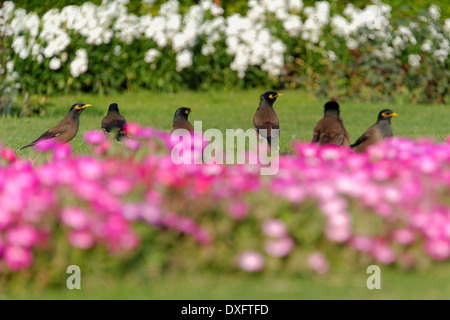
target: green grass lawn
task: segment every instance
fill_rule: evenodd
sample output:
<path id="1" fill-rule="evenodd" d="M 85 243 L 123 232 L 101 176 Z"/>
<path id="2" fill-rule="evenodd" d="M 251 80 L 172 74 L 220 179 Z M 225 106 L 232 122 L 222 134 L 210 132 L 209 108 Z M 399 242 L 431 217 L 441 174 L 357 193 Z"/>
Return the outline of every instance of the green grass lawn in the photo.
<path id="1" fill-rule="evenodd" d="M 143 282 L 137 273 L 119 279 L 110 275 L 82 274 L 82 290 L 68 290 L 65 285 L 68 274 L 61 273 L 61 286 L 42 291 L 27 288 L 11 291 L 6 288 L 0 288 L 0 299 L 448 299 L 450 295 L 450 265 L 446 262 L 415 271 L 408 271 L 382 266 L 381 290 L 370 290 L 365 286 L 368 275 L 364 269 L 353 272 L 333 270 L 327 275 L 308 278 L 283 275 L 211 274 L 168 275 Z M 196 109 L 190 116 L 190 121 L 203 120 L 203 129 L 216 128 L 221 130 L 241 128 L 245 130 L 252 127 L 252 118 L 263 90 L 254 90 L 230 92 L 206 92 L 202 93 L 184 92 L 176 94 L 156 93 L 145 91 L 104 96 L 87 95 L 50 97 L 46 117 L 20 118 L 1 117 L 0 140 L 2 144 L 15 150 L 32 141 L 64 117 L 71 105 L 76 102 L 89 103 L 94 105 L 81 114 L 79 133 L 71 142 L 76 153 L 89 153 L 90 149 L 81 136 L 91 129 L 98 129 L 110 103 L 116 102 L 128 121 L 169 131 L 171 126 L 174 112 L 178 107 L 185 106 Z M 415 105 L 400 101 L 395 104 L 340 101 L 342 118 L 350 136 L 351 142 L 355 141 L 366 128 L 375 122 L 378 112 L 384 108 L 390 108 L 400 115 L 391 121 L 395 135 L 413 138 L 430 137 L 443 142 L 449 133 L 450 108 L 444 105 Z M 323 116 L 323 106 L 326 100 L 319 100 L 300 91 L 282 91 L 283 96 L 276 101 L 275 108 L 280 120 L 280 151 L 290 151 L 292 140 L 310 141 L 315 123 Z M 19 156 L 34 157 L 35 151 L 31 148 L 21 151 Z"/>
<path id="2" fill-rule="evenodd" d="M 106 114 L 109 104 L 113 102 L 118 103 L 121 112 L 129 122 L 135 122 L 143 126 L 150 126 L 166 131 L 170 130 L 175 110 L 182 106 L 193 108 L 194 112 L 188 117 L 191 122 L 202 121 L 203 132 L 209 128 L 216 128 L 225 133 L 226 129 L 241 129 L 246 130 L 253 127 L 252 119 L 259 102 L 259 96 L 264 90 L 253 89 L 248 91 L 226 92 L 183 92 L 174 94 L 145 91 L 104 96 L 87 95 L 50 97 L 46 116 L 29 118 L 1 118 L 0 139 L 4 145 L 16 150 L 32 141 L 63 118 L 73 103 L 80 102 L 94 105 L 81 114 L 78 135 L 70 142 L 75 152 L 86 153 L 91 151 L 81 136 L 87 131 L 100 128 L 102 119 Z M 450 116 L 450 107 L 443 105 L 415 105 L 405 102 L 398 102 L 394 104 L 339 101 L 341 108 L 341 117 L 350 136 L 351 143 L 355 141 L 363 131 L 375 122 L 379 111 L 389 107 L 400 115 L 392 120 L 394 135 L 413 138 L 425 136 L 431 137 L 438 141 L 444 141 L 449 132 L 447 123 Z M 280 121 L 280 152 L 290 152 L 292 140 L 310 141 L 316 122 L 322 118 L 325 100 L 320 100 L 301 91 L 282 91 L 283 96 L 278 98 L 274 106 Z M 34 151 L 30 148 L 21 151 L 20 156 L 34 156 Z"/>
<path id="3" fill-rule="evenodd" d="M 96 276 L 84 275 L 82 270 L 81 289 L 68 290 L 65 282 L 68 275 L 61 274 L 61 286 L 52 288 L 45 291 L 34 289 L 23 288 L 11 294 L 0 293 L 0 299 L 43 299 L 47 300 L 60 299 L 111 299 L 115 300 L 132 299 L 171 300 L 303 300 L 313 299 L 328 300 L 344 299 L 348 300 L 389 299 L 395 299 L 408 300 L 412 299 L 429 300 L 448 299 L 450 296 L 449 263 L 442 263 L 423 270 L 407 271 L 381 266 L 380 289 L 367 289 L 366 282 L 370 275 L 363 269 L 352 272 L 335 270 L 324 276 L 313 276 L 309 278 L 300 276 L 245 274 L 209 274 L 191 273 L 184 275 L 170 275 L 155 278 L 151 281 L 141 281 L 138 273 L 134 273 L 124 278 L 114 278 L 110 275 Z"/>

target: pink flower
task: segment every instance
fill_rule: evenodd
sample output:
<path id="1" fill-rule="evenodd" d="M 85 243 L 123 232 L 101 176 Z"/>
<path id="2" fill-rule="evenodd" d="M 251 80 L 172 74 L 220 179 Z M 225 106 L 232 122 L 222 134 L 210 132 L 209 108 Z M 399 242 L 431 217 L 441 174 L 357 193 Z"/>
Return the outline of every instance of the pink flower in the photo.
<path id="1" fill-rule="evenodd" d="M 168 213 L 164 215 L 163 220 L 164 225 L 168 228 L 176 228 L 180 219 L 180 218 L 177 214 L 173 213 Z"/>
<path id="2" fill-rule="evenodd" d="M 10 229 L 6 233 L 6 241 L 9 245 L 27 247 L 27 248 L 31 247 L 37 243 L 38 239 L 38 231 L 34 227 L 25 225 L 20 225 Z"/>
<path id="3" fill-rule="evenodd" d="M 97 155 L 105 155 L 112 145 L 110 140 L 107 140 L 102 143 L 98 145 L 95 146 L 93 152 Z"/>
<path id="4" fill-rule="evenodd" d="M 162 223 L 163 219 L 160 209 L 156 206 L 155 206 L 145 203 L 140 206 L 140 214 L 142 218 L 146 221 L 152 226 L 158 226 Z"/>
<path id="5" fill-rule="evenodd" d="M 27 248 L 21 246 L 13 245 L 11 246 L 7 246 L 4 250 L 4 259 L 8 268 L 12 271 L 16 271 L 21 270 L 27 268 L 31 265 L 33 261 L 33 257 L 31 251 Z"/>
<path id="6" fill-rule="evenodd" d="M 265 221 L 264 222 L 262 226 L 263 231 L 267 236 L 275 238 L 281 238 L 287 236 L 288 232 L 287 228 L 284 222 L 278 219 L 269 219 Z"/>
<path id="7" fill-rule="evenodd" d="M 398 229 L 393 232 L 392 237 L 392 241 L 393 241 L 400 244 L 406 245 L 410 245 L 414 242 L 415 238 L 414 233 L 411 229 L 405 228 L 401 228 L 403 229 Z"/>
<path id="8" fill-rule="evenodd" d="M 241 253 L 238 258 L 238 265 L 242 270 L 250 272 L 258 272 L 262 270 L 265 264 L 263 256 L 259 253 L 255 251 L 249 250 Z"/>
<path id="9" fill-rule="evenodd" d="M 127 122 L 126 131 L 127 135 L 130 136 L 136 136 L 138 135 L 141 128 L 138 124 L 129 122 Z"/>
<path id="10" fill-rule="evenodd" d="M 85 140 L 88 144 L 95 145 L 99 145 L 103 143 L 106 139 L 105 134 L 99 130 L 91 130 L 93 131 L 86 132 L 83 136 Z"/>
<path id="11" fill-rule="evenodd" d="M 274 240 L 270 240 L 266 242 L 265 249 L 268 254 L 275 257 L 284 257 L 286 256 L 293 250 L 294 246 L 294 242 L 292 238 L 288 237 L 284 237 L 284 238 Z"/>
<path id="12" fill-rule="evenodd" d="M 180 232 L 189 234 L 193 234 L 197 227 L 195 222 L 191 219 L 187 217 L 181 217 L 178 221 L 176 227 Z"/>
<path id="13" fill-rule="evenodd" d="M 425 242 L 425 252 L 433 259 L 437 261 L 441 261 L 449 258 L 450 256 L 450 246 L 449 242 L 444 240 L 445 239 L 438 238 L 436 239 L 427 239 Z"/>
<path id="14" fill-rule="evenodd" d="M 140 240 L 138 236 L 130 232 L 127 232 L 120 237 L 120 244 L 121 248 L 127 250 L 131 250 L 135 248 L 139 245 Z"/>
<path id="15" fill-rule="evenodd" d="M 249 209 L 248 205 L 245 202 L 239 201 L 235 202 L 233 202 L 229 207 L 229 212 L 231 216 L 237 220 L 240 220 L 246 217 L 248 213 Z"/>
<path id="16" fill-rule="evenodd" d="M 12 223 L 13 219 L 13 214 L 8 210 L 6 210 L 0 207 L 0 231 L 5 229 Z"/>
<path id="17" fill-rule="evenodd" d="M 71 148 L 70 144 L 62 144 L 58 146 L 57 146 L 54 151 L 53 157 L 55 161 L 58 160 L 63 160 L 69 158 L 71 154 Z"/>
<path id="18" fill-rule="evenodd" d="M 310 254 L 307 261 L 308 266 L 314 271 L 319 274 L 324 274 L 328 272 L 329 268 L 329 264 L 328 262 L 322 253 L 318 252 L 313 252 L 315 253 Z"/>
<path id="19" fill-rule="evenodd" d="M 390 264 L 394 262 L 396 257 L 394 253 L 385 240 L 381 239 L 383 240 L 378 240 L 374 241 L 373 245 L 370 252 L 373 258 L 381 263 L 386 264 Z"/>
<path id="20" fill-rule="evenodd" d="M 6 161 L 10 163 L 16 161 L 17 157 L 16 153 L 12 149 L 8 148 L 4 148 L 2 151 L 2 156 Z"/>
<path id="21" fill-rule="evenodd" d="M 136 151 L 139 150 L 140 146 L 141 146 L 141 142 L 138 140 L 127 138 L 124 139 L 124 144 L 128 149 L 132 151 Z"/>
<path id="22" fill-rule="evenodd" d="M 42 139 L 44 140 L 40 140 L 34 147 L 35 150 L 39 152 L 46 152 L 54 149 L 62 143 L 54 139 Z"/>
<path id="23" fill-rule="evenodd" d="M 341 213 L 342 214 L 334 214 L 328 217 L 325 229 L 325 234 L 327 238 L 331 241 L 335 242 L 340 243 L 346 242 L 351 236 L 351 221 L 349 215 Z"/>
<path id="24" fill-rule="evenodd" d="M 133 182 L 129 179 L 122 177 L 117 176 L 110 179 L 108 185 L 108 190 L 115 195 L 124 195 L 130 193 L 134 186 Z"/>
<path id="25" fill-rule="evenodd" d="M 83 209 L 75 207 L 70 207 L 64 209 L 61 215 L 61 219 L 63 223 L 64 224 L 69 227 L 75 230 L 79 230 L 83 229 L 88 226 L 89 220 L 86 213 Z"/>
<path id="26" fill-rule="evenodd" d="M 4 251 L 4 249 L 5 245 L 1 236 L 0 237 L 0 258 L 1 258 Z M 1 269 L 0 272 L 1 274 Z"/>
<path id="27" fill-rule="evenodd" d="M 95 239 L 93 235 L 89 232 L 85 230 L 74 230 L 76 231 L 71 231 L 68 236 L 68 240 L 71 245 L 77 248 L 84 249 L 89 249 L 93 247 L 95 243 Z"/>
<path id="28" fill-rule="evenodd" d="M 198 227 L 194 234 L 194 237 L 198 243 L 205 246 L 205 245 L 209 245 L 212 241 L 212 237 L 210 233 L 206 230 Z"/>
<path id="29" fill-rule="evenodd" d="M 122 207 L 122 213 L 123 217 L 129 221 L 135 221 L 141 218 L 141 208 L 142 204 L 140 203 L 125 203 Z"/>
<path id="30" fill-rule="evenodd" d="M 370 252 L 371 248 L 372 250 L 373 241 L 371 238 L 364 236 L 355 236 L 350 239 L 349 244 L 350 247 L 358 251 L 366 252 Z"/>

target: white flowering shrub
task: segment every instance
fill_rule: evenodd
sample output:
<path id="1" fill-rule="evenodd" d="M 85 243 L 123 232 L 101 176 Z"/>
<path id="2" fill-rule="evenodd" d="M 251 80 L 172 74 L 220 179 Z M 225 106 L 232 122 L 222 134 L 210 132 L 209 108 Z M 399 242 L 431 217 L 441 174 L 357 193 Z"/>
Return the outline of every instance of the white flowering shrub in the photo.
<path id="1" fill-rule="evenodd" d="M 203 89 L 229 87 L 268 86 L 282 88 L 302 87 L 320 94 L 378 99 L 393 96 L 399 92 L 407 93 L 414 102 L 445 102 L 448 96 L 450 36 L 450 18 L 441 17 L 440 7 L 433 5 L 416 17 L 405 19 L 391 19 L 391 6 L 379 1 L 360 9 L 349 3 L 342 12 L 336 12 L 335 2 L 319 1 L 308 7 L 301 0 L 248 0 L 245 14 L 235 13 L 228 15 L 211 0 L 200 0 L 198 4 L 182 8 L 178 0 L 170 0 L 158 5 L 157 13 L 151 10 L 155 1 L 143 1 L 149 9 L 146 14 L 136 14 L 128 11 L 128 0 L 105 0 L 97 5 L 90 2 L 51 9 L 40 16 L 34 12 L 27 11 L 11 1 L 3 2 L 0 12 L 0 33 L 11 50 L 1 54 L 13 65 L 2 73 L 9 77 L 12 86 L 26 92 L 42 94 L 65 93 L 80 90 L 98 92 L 144 87 L 155 90 Z"/>

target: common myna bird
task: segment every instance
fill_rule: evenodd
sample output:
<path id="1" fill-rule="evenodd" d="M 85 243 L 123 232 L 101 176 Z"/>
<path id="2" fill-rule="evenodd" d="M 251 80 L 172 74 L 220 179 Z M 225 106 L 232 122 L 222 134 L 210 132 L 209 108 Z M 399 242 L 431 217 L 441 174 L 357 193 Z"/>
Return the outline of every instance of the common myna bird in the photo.
<path id="1" fill-rule="evenodd" d="M 103 131 L 109 139 L 111 132 L 115 132 L 114 135 L 114 139 L 119 142 L 122 138 L 126 136 L 126 125 L 127 123 L 125 118 L 120 114 L 119 109 L 117 103 L 111 103 L 109 107 L 107 114 L 102 120 L 102 124 L 101 124 Z"/>
<path id="2" fill-rule="evenodd" d="M 368 128 L 351 146 L 355 151 L 360 152 L 364 152 L 368 146 L 375 144 L 385 139 L 393 136 L 391 125 L 391 118 L 398 115 L 398 114 L 389 109 L 384 109 L 379 112 L 378 118 L 376 123 Z"/>
<path id="3" fill-rule="evenodd" d="M 64 143 L 68 142 L 74 138 L 78 130 L 79 124 L 79 116 L 86 108 L 92 106 L 89 104 L 75 103 L 70 109 L 67 115 L 54 127 L 43 133 L 41 136 L 31 143 L 19 149 L 19 151 L 25 148 L 33 146 L 40 141 L 49 139 L 53 139 L 59 142 Z"/>
<path id="4" fill-rule="evenodd" d="M 350 146 L 349 135 L 347 131 L 344 127 L 343 122 L 340 116 L 339 104 L 334 101 L 330 101 L 325 104 L 324 109 L 324 117 L 318 121 L 314 129 L 313 137 L 311 141 L 320 145 L 328 144 L 332 144 L 340 146 Z"/>
<path id="5" fill-rule="evenodd" d="M 191 112 L 193 112 L 193 109 L 188 108 L 184 107 L 180 107 L 182 108 L 177 109 L 174 115 L 173 123 L 171 132 L 172 132 L 177 129 L 185 129 L 189 131 L 189 132 L 193 132 L 194 128 L 192 124 L 188 121 L 188 117 Z"/>
<path id="6" fill-rule="evenodd" d="M 278 97 L 283 95 L 273 91 L 268 91 L 261 94 L 260 97 L 259 105 L 254 115 L 253 119 L 253 123 L 258 139 L 262 137 L 268 142 L 269 147 L 271 146 L 272 140 L 279 137 L 279 121 L 276 113 L 274 110 L 273 105 L 277 98 Z"/>

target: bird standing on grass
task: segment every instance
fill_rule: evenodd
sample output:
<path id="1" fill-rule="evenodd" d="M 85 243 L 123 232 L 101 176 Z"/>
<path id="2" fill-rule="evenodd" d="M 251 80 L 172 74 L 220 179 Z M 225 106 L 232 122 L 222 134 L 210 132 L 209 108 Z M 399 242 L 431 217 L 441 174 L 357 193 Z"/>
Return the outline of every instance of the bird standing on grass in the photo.
<path id="1" fill-rule="evenodd" d="M 109 138 L 112 131 L 114 133 L 114 138 L 118 143 L 124 137 L 126 137 L 126 125 L 127 123 L 125 118 L 120 114 L 119 109 L 117 103 L 111 103 L 109 107 L 107 114 L 102 120 L 102 124 L 101 125 L 106 137 Z"/>
<path id="2" fill-rule="evenodd" d="M 317 143 L 320 145 L 328 144 L 332 144 L 340 146 L 350 146 L 349 135 L 343 124 L 343 122 L 340 116 L 339 104 L 334 101 L 330 101 L 325 104 L 324 109 L 324 116 L 315 126 L 313 135 L 312 142 Z"/>
<path id="3" fill-rule="evenodd" d="M 254 115 L 253 119 L 253 123 L 258 139 L 261 138 L 267 140 L 270 149 L 273 140 L 279 138 L 279 121 L 276 113 L 273 107 L 274 103 L 278 97 L 283 95 L 273 91 L 267 91 L 260 95 L 260 100 L 259 105 Z"/>
<path id="4" fill-rule="evenodd" d="M 368 128 L 351 146 L 355 151 L 360 152 L 364 152 L 368 146 L 375 144 L 385 139 L 393 136 L 393 132 L 391 126 L 391 118 L 398 115 L 398 114 L 389 109 L 384 109 L 379 112 L 378 118 L 376 123 Z"/>
<path id="5" fill-rule="evenodd" d="M 70 109 L 67 115 L 54 127 L 43 133 L 41 136 L 31 143 L 19 149 L 19 151 L 28 147 L 34 146 L 35 145 L 42 140 L 53 139 L 61 143 L 66 143 L 73 139 L 78 131 L 79 123 L 79 116 L 86 108 L 92 106 L 89 104 L 75 103 Z"/>
<path id="6" fill-rule="evenodd" d="M 172 128 L 171 132 L 172 132 L 177 129 L 185 129 L 189 131 L 190 132 L 194 132 L 194 128 L 192 124 L 188 121 L 188 117 L 191 112 L 193 112 L 193 109 L 188 108 L 184 107 L 180 107 L 182 108 L 177 109 L 174 115 Z"/>

